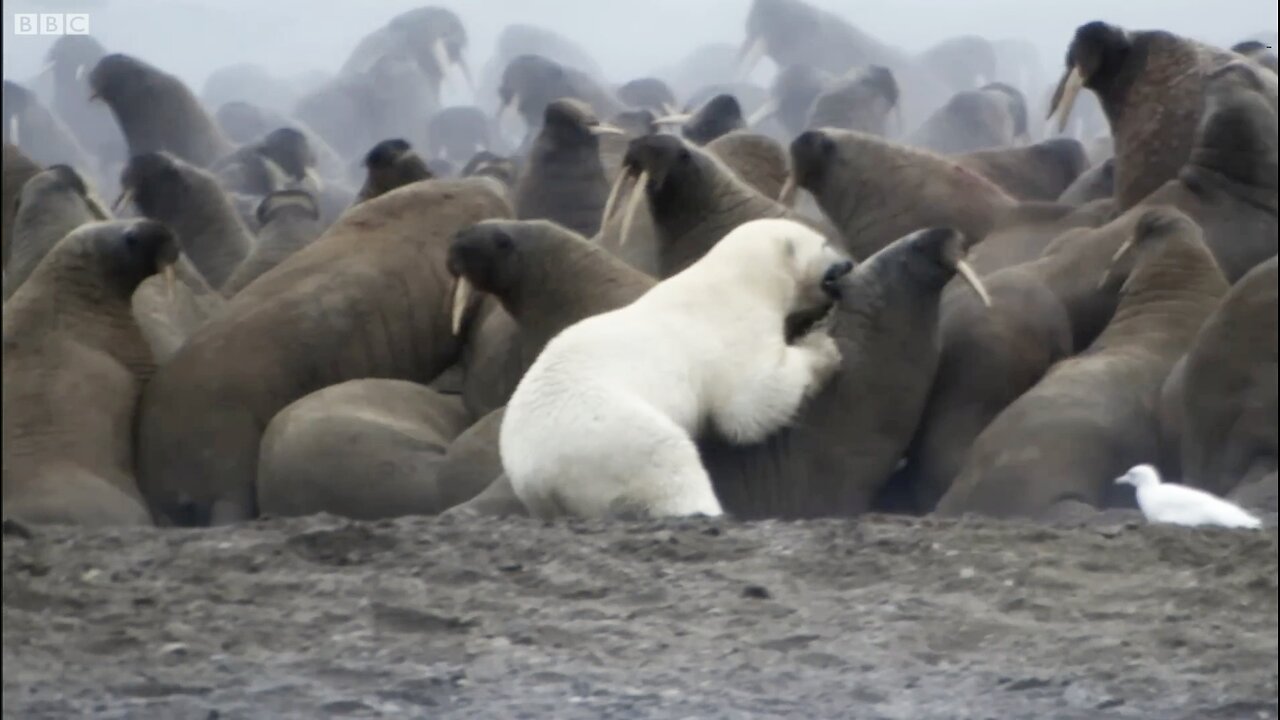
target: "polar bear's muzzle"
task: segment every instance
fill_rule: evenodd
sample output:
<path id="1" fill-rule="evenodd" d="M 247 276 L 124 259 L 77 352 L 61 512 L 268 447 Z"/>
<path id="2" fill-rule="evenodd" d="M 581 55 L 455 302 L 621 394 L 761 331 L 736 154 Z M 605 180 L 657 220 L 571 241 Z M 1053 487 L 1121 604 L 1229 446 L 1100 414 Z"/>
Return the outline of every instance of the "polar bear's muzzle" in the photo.
<path id="1" fill-rule="evenodd" d="M 853 262 L 849 260 L 843 260 L 829 265 L 823 275 L 821 283 L 821 288 L 826 295 L 834 300 L 840 300 L 840 279 L 851 272 L 854 266 Z"/>

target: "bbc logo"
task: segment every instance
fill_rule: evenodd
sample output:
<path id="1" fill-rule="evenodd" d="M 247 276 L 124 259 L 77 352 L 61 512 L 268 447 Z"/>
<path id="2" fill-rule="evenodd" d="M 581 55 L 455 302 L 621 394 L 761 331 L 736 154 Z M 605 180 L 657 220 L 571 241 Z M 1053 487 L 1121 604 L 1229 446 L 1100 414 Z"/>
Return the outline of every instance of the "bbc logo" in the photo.
<path id="1" fill-rule="evenodd" d="M 88 14 L 56 13 L 52 14 L 46 13 L 36 14 L 14 14 L 14 35 L 88 35 L 90 31 L 90 22 Z"/>

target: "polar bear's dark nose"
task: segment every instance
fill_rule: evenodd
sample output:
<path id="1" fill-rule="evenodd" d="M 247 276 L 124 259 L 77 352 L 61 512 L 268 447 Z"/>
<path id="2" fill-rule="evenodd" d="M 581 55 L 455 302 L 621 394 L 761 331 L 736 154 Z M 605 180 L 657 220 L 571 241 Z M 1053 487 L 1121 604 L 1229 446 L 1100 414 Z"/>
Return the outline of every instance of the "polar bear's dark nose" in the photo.
<path id="1" fill-rule="evenodd" d="M 830 265 L 823 275 L 822 284 L 822 288 L 826 294 L 833 298 L 838 299 L 840 295 L 839 288 L 839 279 L 851 272 L 854 266 L 852 261 L 846 260 Z"/>

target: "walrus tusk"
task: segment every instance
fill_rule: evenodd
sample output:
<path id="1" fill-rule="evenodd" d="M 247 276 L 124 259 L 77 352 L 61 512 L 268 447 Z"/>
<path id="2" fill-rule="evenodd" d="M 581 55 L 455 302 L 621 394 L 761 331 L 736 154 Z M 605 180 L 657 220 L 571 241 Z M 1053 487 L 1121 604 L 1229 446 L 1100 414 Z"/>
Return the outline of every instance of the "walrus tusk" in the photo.
<path id="1" fill-rule="evenodd" d="M 9 124 L 9 142 L 16 146 L 20 146 L 20 135 L 19 130 L 20 124 L 18 115 L 14 114 L 10 119 Z"/>
<path id="2" fill-rule="evenodd" d="M 654 120 L 654 124 L 658 125 L 669 124 L 682 124 L 689 121 L 693 116 L 688 113 L 682 113 L 676 112 L 665 115 Z"/>
<path id="3" fill-rule="evenodd" d="M 463 79 L 465 85 L 469 93 L 474 97 L 476 93 L 473 79 L 468 65 L 464 58 L 460 57 L 455 63 Z"/>
<path id="4" fill-rule="evenodd" d="M 762 35 L 755 38 L 748 38 L 740 50 L 736 72 L 737 76 L 741 79 L 747 77 L 761 58 L 765 55 L 767 48 L 765 39 Z"/>
<path id="5" fill-rule="evenodd" d="M 600 123 L 589 127 L 589 132 L 593 135 L 602 135 L 606 134 L 613 135 L 624 135 L 625 131 L 613 125 L 605 123 Z"/>
<path id="6" fill-rule="evenodd" d="M 113 213 L 107 211 L 94 191 L 90 190 L 84 196 L 85 201 L 91 212 L 98 220 L 108 220 L 113 217 Z"/>
<path id="7" fill-rule="evenodd" d="M 670 116 L 680 114 L 679 108 L 671 103 L 667 102 L 661 102 L 661 109 L 665 116 Z"/>
<path id="8" fill-rule="evenodd" d="M 1131 238 L 1124 241 L 1113 255 L 1110 262 L 1104 271 L 1098 283 L 1097 288 L 1100 289 L 1106 285 L 1112 274 L 1115 266 L 1132 248 L 1134 244 L 1133 239 Z"/>
<path id="9" fill-rule="evenodd" d="M 132 200 L 133 192 L 133 188 L 125 188 L 113 203 L 111 209 L 113 213 L 118 214 L 121 207 L 123 207 Z"/>
<path id="10" fill-rule="evenodd" d="M 468 279 L 464 276 L 459 275 L 454 289 L 451 322 L 451 328 L 453 336 L 457 337 L 460 333 L 464 313 L 471 294 L 471 285 Z"/>
<path id="11" fill-rule="evenodd" d="M 80 83 L 85 73 L 85 65 L 81 64 L 82 65 L 77 65 L 74 75 L 75 80 Z"/>
<path id="12" fill-rule="evenodd" d="M 1073 65 L 1061 81 L 1052 101 L 1048 118 L 1052 119 L 1054 115 L 1058 113 L 1058 132 L 1062 133 L 1066 128 L 1067 122 L 1079 92 L 1083 86 L 1084 78 L 1078 67 Z"/>
<path id="13" fill-rule="evenodd" d="M 162 271 L 166 290 L 166 302 L 170 304 L 174 303 L 175 291 L 175 272 L 173 263 L 164 264 Z"/>
<path id="14" fill-rule="evenodd" d="M 271 191 L 276 191 L 282 189 L 286 186 L 289 175 L 281 166 L 272 159 L 264 155 L 259 155 L 263 161 L 271 186 Z"/>
<path id="15" fill-rule="evenodd" d="M 778 103 L 771 98 L 753 113 L 749 117 L 745 123 L 749 126 L 754 126 L 767 119 L 773 115 L 778 110 Z"/>
<path id="16" fill-rule="evenodd" d="M 992 302 L 990 296 L 987 290 L 979 277 L 972 267 L 965 260 L 958 260 L 956 263 L 956 270 L 973 289 L 987 308 L 992 307 Z"/>
<path id="17" fill-rule="evenodd" d="M 615 180 L 611 188 L 604 207 L 601 222 L 602 227 L 607 224 L 611 218 L 616 207 L 617 202 L 628 179 L 632 178 L 632 174 L 628 168 L 623 168 Z"/>
<path id="18" fill-rule="evenodd" d="M 55 61 L 47 61 L 42 67 L 40 71 L 36 76 L 37 79 L 42 78 L 54 70 L 56 63 Z M 76 79 L 79 79 L 78 75 Z"/>
<path id="19" fill-rule="evenodd" d="M 516 93 L 500 108 L 498 116 L 498 123 L 500 127 L 510 124 L 512 116 L 518 114 L 519 110 L 520 95 Z"/>
<path id="20" fill-rule="evenodd" d="M 777 201 L 788 207 L 792 207 L 794 203 L 797 186 L 796 177 L 794 173 L 789 173 L 779 193 Z"/>
<path id="21" fill-rule="evenodd" d="M 304 179 L 311 187 L 314 192 L 321 192 L 324 188 L 324 181 L 316 169 L 311 167 L 307 167 L 304 172 Z"/>
<path id="22" fill-rule="evenodd" d="M 450 58 L 445 43 L 444 38 L 441 37 L 436 39 L 432 46 L 432 54 L 439 70 L 442 82 L 447 78 L 454 63 Z"/>
<path id="23" fill-rule="evenodd" d="M 623 221 L 619 242 L 619 248 L 628 242 L 630 233 L 639 204 L 644 195 L 650 173 L 646 170 L 641 172 L 635 183 L 630 196 Z"/>

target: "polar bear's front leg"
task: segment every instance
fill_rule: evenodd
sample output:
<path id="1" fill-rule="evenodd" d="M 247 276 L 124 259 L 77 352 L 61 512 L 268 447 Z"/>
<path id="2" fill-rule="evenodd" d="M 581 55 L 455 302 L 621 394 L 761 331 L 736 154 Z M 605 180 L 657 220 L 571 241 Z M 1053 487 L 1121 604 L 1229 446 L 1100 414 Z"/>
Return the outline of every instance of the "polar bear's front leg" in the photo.
<path id="1" fill-rule="evenodd" d="M 762 441 L 791 421 L 803 401 L 818 392 L 839 368 L 841 357 L 836 343 L 825 331 L 817 330 L 804 335 L 795 345 L 785 346 L 780 363 L 760 368 L 757 372 L 748 374 L 740 383 L 726 390 L 727 394 L 711 410 L 712 421 L 726 440 L 738 444 L 749 444 Z"/>

